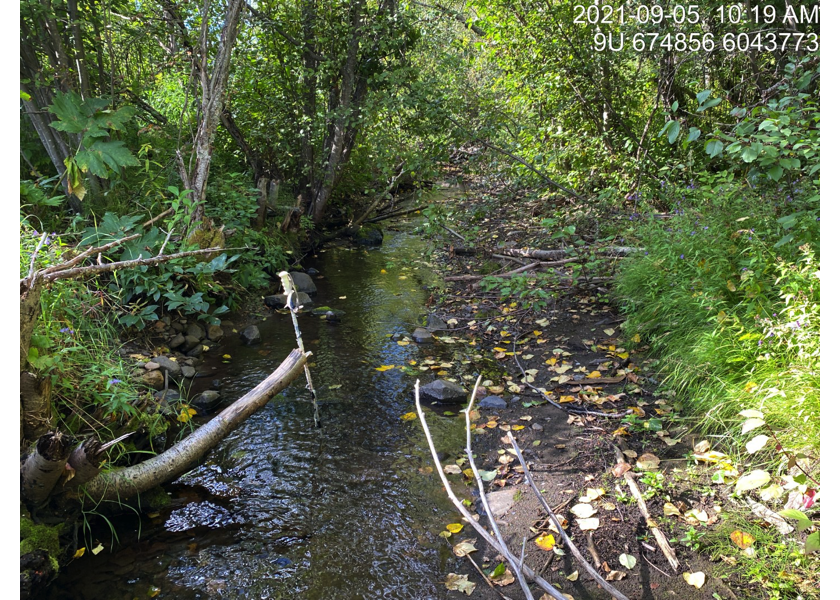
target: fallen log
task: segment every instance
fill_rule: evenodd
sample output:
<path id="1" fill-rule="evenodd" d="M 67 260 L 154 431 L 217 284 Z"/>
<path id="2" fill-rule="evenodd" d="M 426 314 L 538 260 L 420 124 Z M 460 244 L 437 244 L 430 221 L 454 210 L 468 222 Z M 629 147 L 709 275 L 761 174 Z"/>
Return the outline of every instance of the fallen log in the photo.
<path id="1" fill-rule="evenodd" d="M 275 371 L 253 389 L 185 439 L 163 453 L 136 465 L 99 474 L 84 487 L 85 493 L 96 502 L 134 499 L 138 494 L 176 478 L 195 466 L 205 454 L 250 416 L 258 410 L 302 373 L 309 353 L 304 354 L 295 348 Z"/>
<path id="2" fill-rule="evenodd" d="M 419 206 L 379 215 L 376 216 L 367 220 L 368 223 L 372 223 L 394 217 L 401 216 L 415 212 L 421 211 L 429 206 L 428 204 Z"/>
<path id="3" fill-rule="evenodd" d="M 523 249 L 505 249 L 498 252 L 504 255 L 546 260 L 550 260 L 557 259 L 570 254 L 572 250 L 566 249 L 556 249 L 550 250 L 530 249 L 527 248 Z M 595 250 L 595 254 L 615 255 L 619 255 L 623 256 L 635 252 L 644 250 L 644 248 L 629 247 L 623 246 L 608 246 L 610 247 L 599 248 Z"/>
<path id="4" fill-rule="evenodd" d="M 531 270 L 559 266 L 576 262 L 581 259 L 575 257 L 567 259 L 555 261 L 543 262 L 539 261 L 530 263 L 516 269 L 497 275 L 491 275 L 494 277 L 505 278 Z M 458 276 L 451 276 L 443 278 L 446 281 L 470 281 L 483 279 L 489 275 L 460 275 Z"/>

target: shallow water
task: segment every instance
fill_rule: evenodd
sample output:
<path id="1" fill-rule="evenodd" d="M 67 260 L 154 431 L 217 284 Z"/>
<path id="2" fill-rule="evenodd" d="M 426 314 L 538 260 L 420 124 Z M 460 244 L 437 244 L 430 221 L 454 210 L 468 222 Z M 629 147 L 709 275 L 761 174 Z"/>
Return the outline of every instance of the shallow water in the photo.
<path id="1" fill-rule="evenodd" d="M 105 551 L 75 560 L 49 590 L 48 599 L 217 598 L 443 598 L 443 580 L 450 545 L 436 534 L 457 517 L 435 474 L 420 471 L 432 463 L 419 422 L 403 422 L 399 416 L 413 409 L 413 378 L 396 368 L 381 373 L 375 367 L 407 364 L 409 360 L 455 352 L 456 345 L 399 346 L 390 335 L 411 332 L 425 311 L 432 271 L 420 261 L 427 242 L 409 234 L 388 232 L 382 249 L 329 248 L 308 262 L 325 277 L 316 280 L 315 306 L 327 305 L 347 313 L 337 326 L 310 314 L 299 317 L 306 347 L 314 353 L 312 372 L 320 402 L 323 429 L 313 427 L 312 410 L 303 376 L 242 425 L 209 454 L 203 464 L 167 487 L 174 505 L 156 516 L 132 516 L 113 521 L 121 541 L 110 550 L 111 534 L 100 525 L 92 537 L 105 544 Z M 295 344 L 290 316 L 277 314 L 258 324 L 263 342 L 249 348 L 230 338 L 218 353 L 233 356 L 228 363 L 209 357 L 202 370 L 216 366 L 213 376 L 195 386 L 205 388 L 209 379 L 219 379 L 222 396 L 231 402 L 245 393 L 276 368 Z M 439 452 L 460 453 L 463 433 L 458 419 L 431 417 Z"/>

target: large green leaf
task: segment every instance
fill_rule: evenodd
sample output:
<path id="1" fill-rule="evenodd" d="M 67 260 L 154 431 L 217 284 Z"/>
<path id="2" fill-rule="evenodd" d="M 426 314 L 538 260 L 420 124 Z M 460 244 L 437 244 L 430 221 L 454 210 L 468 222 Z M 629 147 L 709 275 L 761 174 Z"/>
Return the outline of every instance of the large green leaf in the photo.
<path id="1" fill-rule="evenodd" d="M 82 169 L 103 178 L 109 178 L 109 168 L 113 171 L 118 171 L 121 167 L 130 166 L 139 166 L 139 161 L 128 149 L 122 141 L 99 141 L 93 143 L 89 149 L 79 151 L 76 157 L 76 161 Z"/>

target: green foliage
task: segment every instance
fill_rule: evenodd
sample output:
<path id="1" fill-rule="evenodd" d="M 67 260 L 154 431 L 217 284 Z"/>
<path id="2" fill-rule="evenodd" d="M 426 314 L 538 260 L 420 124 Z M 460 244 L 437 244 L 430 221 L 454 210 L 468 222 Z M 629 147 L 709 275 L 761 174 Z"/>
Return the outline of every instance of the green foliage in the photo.
<path id="1" fill-rule="evenodd" d="M 625 260 L 618 284 L 618 297 L 628 317 L 624 330 L 630 335 L 639 334 L 662 358 L 672 386 L 686 390 L 696 412 L 705 413 L 704 427 L 721 426 L 743 407 L 752 407 L 775 396 L 773 412 L 785 422 L 791 413 L 799 413 L 803 420 L 794 427 L 802 443 L 818 443 L 819 385 L 819 228 L 817 198 L 810 182 L 802 181 L 792 191 L 793 195 L 772 183 L 756 189 L 736 182 L 729 173 L 704 177 L 695 185 L 661 191 L 676 205 L 673 218 L 634 215 L 631 230 L 645 250 Z"/>
<path id="2" fill-rule="evenodd" d="M 548 288 L 554 281 L 555 275 L 551 272 L 539 274 L 535 276 L 531 274 L 517 274 L 504 278 L 500 277 L 488 276 L 481 280 L 480 285 L 484 291 L 499 290 L 501 302 L 515 301 L 524 308 L 532 308 L 537 311 L 544 310 L 556 295 Z"/>

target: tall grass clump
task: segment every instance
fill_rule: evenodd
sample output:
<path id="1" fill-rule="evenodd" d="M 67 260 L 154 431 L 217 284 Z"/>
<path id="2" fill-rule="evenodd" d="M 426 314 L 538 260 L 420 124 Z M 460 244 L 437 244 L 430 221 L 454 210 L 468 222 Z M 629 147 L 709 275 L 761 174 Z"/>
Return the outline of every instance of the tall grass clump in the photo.
<path id="1" fill-rule="evenodd" d="M 712 175 L 671 192 L 674 207 L 670 215 L 633 215 L 635 232 L 644 250 L 625 260 L 615 289 L 627 319 L 624 326 L 628 335 L 649 346 L 660 362 L 667 386 L 679 391 L 704 430 L 726 430 L 741 409 L 760 409 L 783 441 L 797 447 L 819 448 L 820 304 L 819 239 L 819 191 L 809 182 L 791 182 L 757 187 L 727 174 Z"/>

